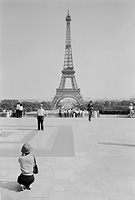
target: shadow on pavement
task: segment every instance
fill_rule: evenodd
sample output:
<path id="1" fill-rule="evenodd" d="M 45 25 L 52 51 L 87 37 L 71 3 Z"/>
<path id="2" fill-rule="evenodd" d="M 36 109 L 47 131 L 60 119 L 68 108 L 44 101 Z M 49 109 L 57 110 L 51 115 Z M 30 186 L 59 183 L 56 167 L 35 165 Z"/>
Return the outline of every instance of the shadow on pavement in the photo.
<path id="1" fill-rule="evenodd" d="M 0 187 L 4 189 L 11 190 L 11 191 L 20 192 L 20 185 L 15 181 L 1 181 Z"/>
<path id="2" fill-rule="evenodd" d="M 124 146 L 131 147 L 135 147 L 135 144 L 129 144 L 117 143 L 105 142 L 101 142 L 97 144 L 110 145 Z"/>

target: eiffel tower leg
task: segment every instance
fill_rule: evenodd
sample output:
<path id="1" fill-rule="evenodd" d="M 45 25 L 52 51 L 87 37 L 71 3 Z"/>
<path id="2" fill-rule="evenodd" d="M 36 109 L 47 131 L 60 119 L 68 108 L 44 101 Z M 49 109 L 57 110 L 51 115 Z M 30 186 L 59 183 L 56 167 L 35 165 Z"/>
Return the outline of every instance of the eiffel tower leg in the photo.
<path id="1" fill-rule="evenodd" d="M 75 89 L 79 88 L 77 86 L 77 85 L 75 77 L 73 77 L 75 76 L 71 77 L 72 88 Z"/>
<path id="2" fill-rule="evenodd" d="M 63 76 L 62 76 L 60 84 L 59 89 L 61 89 L 65 88 L 66 78 Z"/>
<path id="3" fill-rule="evenodd" d="M 56 93 L 55 97 L 54 97 L 52 102 L 51 105 L 52 108 L 55 108 L 58 100 L 59 98 L 59 97 Z"/>

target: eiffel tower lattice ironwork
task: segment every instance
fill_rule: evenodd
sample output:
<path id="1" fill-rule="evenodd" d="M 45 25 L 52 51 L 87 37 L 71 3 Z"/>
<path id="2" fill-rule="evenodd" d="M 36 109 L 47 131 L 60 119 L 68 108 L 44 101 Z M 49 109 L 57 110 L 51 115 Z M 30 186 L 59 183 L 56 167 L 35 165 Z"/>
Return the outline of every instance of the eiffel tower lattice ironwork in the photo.
<path id="1" fill-rule="evenodd" d="M 80 88 L 78 88 L 77 83 L 75 77 L 75 71 L 73 65 L 72 51 L 71 42 L 71 32 L 70 25 L 71 17 L 68 9 L 68 13 L 65 20 L 66 20 L 66 37 L 65 50 L 64 67 L 63 65 L 62 75 L 60 83 L 59 88 L 56 89 L 56 94 L 54 98 L 53 97 L 52 106 L 54 109 L 58 103 L 63 99 L 67 97 L 69 97 L 75 99 L 80 105 L 83 104 L 83 99 L 80 93 Z M 66 84 L 66 80 L 67 78 L 71 80 L 71 88 L 65 88 Z"/>

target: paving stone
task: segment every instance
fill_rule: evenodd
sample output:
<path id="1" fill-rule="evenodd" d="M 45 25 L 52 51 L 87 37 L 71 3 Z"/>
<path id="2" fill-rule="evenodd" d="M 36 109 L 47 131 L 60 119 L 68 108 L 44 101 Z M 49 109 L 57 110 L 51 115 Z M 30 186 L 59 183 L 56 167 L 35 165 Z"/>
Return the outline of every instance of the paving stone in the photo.
<path id="1" fill-rule="evenodd" d="M 0 139 L 0 194 L 1 200 L 76 200 L 129 200 L 135 200 L 135 170 L 134 166 L 135 160 L 135 119 L 121 118 L 101 118 L 93 119 L 90 123 L 87 118 L 65 118 L 45 118 L 45 131 L 37 131 L 37 122 L 35 118 L 25 117 L 21 119 L 11 118 L 0 118 L 0 129 L 3 133 Z M 20 149 L 25 142 L 30 142 L 34 149 L 33 153 L 36 157 L 39 168 L 39 173 L 35 177 L 35 181 L 32 185 L 32 189 L 19 192 L 19 185 L 16 181 L 17 177 L 20 173 L 18 158 L 21 154 Z"/>

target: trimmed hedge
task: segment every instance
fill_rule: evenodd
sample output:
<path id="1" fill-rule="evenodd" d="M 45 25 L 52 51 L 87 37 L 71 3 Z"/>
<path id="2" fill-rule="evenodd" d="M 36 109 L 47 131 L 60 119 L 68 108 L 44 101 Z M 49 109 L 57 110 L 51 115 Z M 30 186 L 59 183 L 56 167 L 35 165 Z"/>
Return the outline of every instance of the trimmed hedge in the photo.
<path id="1" fill-rule="evenodd" d="M 129 110 L 100 110 L 99 113 L 102 114 L 107 114 L 112 115 L 110 114 L 114 115 L 117 114 L 118 116 L 118 114 L 122 115 L 129 114 Z"/>

